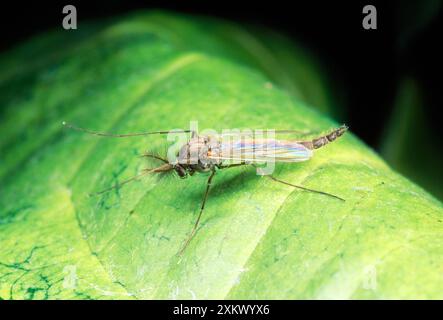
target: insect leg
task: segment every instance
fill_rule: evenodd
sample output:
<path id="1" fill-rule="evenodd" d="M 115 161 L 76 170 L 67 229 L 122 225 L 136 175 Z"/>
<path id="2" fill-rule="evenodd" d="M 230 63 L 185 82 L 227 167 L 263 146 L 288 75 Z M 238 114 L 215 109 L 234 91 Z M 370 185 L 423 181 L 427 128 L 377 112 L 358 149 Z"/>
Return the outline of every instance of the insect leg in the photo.
<path id="1" fill-rule="evenodd" d="M 206 200 L 207 200 L 212 180 L 215 174 L 215 170 L 213 171 L 212 171 L 208 179 L 206 188 L 202 203 L 199 214 L 192 230 L 182 248 L 179 252 L 179 255 L 183 255 L 182 254 L 194 236 L 197 230 L 198 225 L 205 207 Z"/>
<path id="2" fill-rule="evenodd" d="M 266 176 L 274 181 L 290 186 L 307 191 L 316 193 L 332 197 L 338 199 L 342 201 L 344 201 L 346 200 L 338 196 L 325 192 L 307 188 L 305 187 L 289 183 L 276 178 L 271 175 L 266 175 Z"/>

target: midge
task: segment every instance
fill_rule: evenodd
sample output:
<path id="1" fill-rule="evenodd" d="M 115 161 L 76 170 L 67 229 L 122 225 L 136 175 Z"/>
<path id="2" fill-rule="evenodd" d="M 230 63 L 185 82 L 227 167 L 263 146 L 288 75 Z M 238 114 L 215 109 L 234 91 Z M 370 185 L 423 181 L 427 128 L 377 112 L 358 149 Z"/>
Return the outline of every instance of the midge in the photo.
<path id="1" fill-rule="evenodd" d="M 157 159 L 164 164 L 152 169 L 144 169 L 137 175 L 99 192 L 94 194 L 98 195 L 110 191 L 142 177 L 148 174 L 175 171 L 180 178 L 185 178 L 197 172 L 209 174 L 205 191 L 199 213 L 192 230 L 178 253 L 181 255 L 196 233 L 206 203 L 213 178 L 218 169 L 226 169 L 234 167 L 250 165 L 255 167 L 257 165 L 272 162 L 299 162 L 309 160 L 313 155 L 313 151 L 335 140 L 348 130 L 348 126 L 344 125 L 322 136 L 308 140 L 287 140 L 265 139 L 255 139 L 252 134 L 235 133 L 236 137 L 226 142 L 223 135 L 198 135 L 195 131 L 187 130 L 179 131 L 183 133 L 191 133 L 191 138 L 179 149 L 175 162 L 153 154 L 146 153 L 141 156 Z M 167 134 L 173 131 L 159 131 L 123 134 L 113 134 L 93 131 L 62 122 L 65 127 L 97 136 L 122 138 L 158 134 Z M 329 193 L 304 187 L 280 180 L 272 175 L 264 175 L 272 180 L 292 187 L 327 196 L 343 201 L 344 199 Z M 294 130 L 276 130 L 275 133 L 285 134 L 301 132 Z"/>

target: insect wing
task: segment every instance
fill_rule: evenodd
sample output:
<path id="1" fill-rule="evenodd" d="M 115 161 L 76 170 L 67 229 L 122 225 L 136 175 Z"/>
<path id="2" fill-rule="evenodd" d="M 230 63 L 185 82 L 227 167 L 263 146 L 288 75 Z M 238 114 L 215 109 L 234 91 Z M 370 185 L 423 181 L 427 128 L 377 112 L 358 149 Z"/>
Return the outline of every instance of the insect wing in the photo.
<path id="1" fill-rule="evenodd" d="M 283 141 L 271 139 L 244 139 L 231 142 L 221 142 L 219 150 L 210 154 L 209 157 L 213 159 L 237 161 L 242 161 L 254 163 L 262 163 L 271 161 L 280 162 L 299 162 L 309 160 L 312 156 L 312 151 L 297 142 L 289 141 Z"/>

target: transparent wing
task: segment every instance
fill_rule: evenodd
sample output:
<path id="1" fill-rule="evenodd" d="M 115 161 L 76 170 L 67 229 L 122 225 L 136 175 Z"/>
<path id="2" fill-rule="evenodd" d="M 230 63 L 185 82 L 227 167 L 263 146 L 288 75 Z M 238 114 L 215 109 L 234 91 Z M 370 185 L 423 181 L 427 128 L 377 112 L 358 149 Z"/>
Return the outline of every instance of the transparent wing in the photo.
<path id="1" fill-rule="evenodd" d="M 312 156 L 312 151 L 308 149 L 304 146 L 296 142 L 290 141 L 283 141 L 271 139 L 244 139 L 231 142 L 221 142 L 218 150 L 212 150 L 208 156 L 211 159 L 221 160 L 242 161 L 254 163 L 260 163 L 272 161 L 279 162 L 299 162 L 309 160 Z"/>
<path id="2" fill-rule="evenodd" d="M 249 137 L 251 138 L 261 132 L 262 134 L 266 135 L 268 131 L 266 130 L 258 130 L 260 131 L 252 130 L 235 130 L 231 132 L 229 131 L 228 131 L 218 134 L 219 137 L 230 137 L 228 136 L 235 137 Z M 304 136 L 313 134 L 316 131 L 300 130 L 272 130 L 268 129 L 271 130 L 268 132 L 272 132 L 276 134 L 294 134 Z"/>

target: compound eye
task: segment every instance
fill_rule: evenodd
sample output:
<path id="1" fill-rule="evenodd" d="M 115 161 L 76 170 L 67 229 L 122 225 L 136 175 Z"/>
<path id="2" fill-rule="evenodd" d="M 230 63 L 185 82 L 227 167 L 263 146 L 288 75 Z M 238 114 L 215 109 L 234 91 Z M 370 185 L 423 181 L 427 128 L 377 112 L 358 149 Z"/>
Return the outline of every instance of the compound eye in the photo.
<path id="1" fill-rule="evenodd" d="M 183 179 L 184 178 L 186 178 L 187 174 L 185 170 L 181 166 L 177 166 L 175 169 L 179 177 Z"/>

